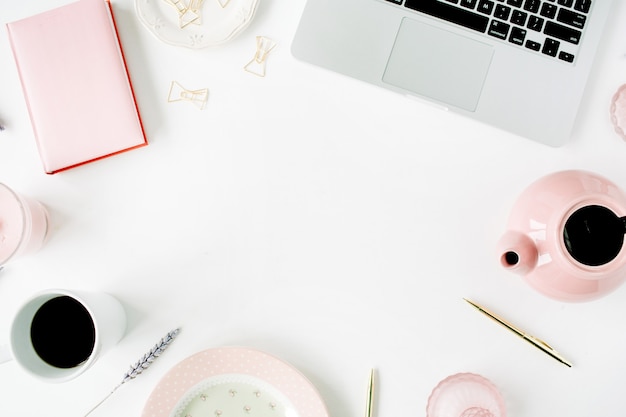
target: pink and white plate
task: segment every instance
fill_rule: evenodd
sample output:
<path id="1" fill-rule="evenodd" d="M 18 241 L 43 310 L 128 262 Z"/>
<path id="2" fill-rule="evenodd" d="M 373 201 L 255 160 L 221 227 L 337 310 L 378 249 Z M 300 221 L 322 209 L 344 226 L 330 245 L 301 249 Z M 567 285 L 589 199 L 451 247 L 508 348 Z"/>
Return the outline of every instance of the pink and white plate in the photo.
<path id="1" fill-rule="evenodd" d="M 314 386 L 295 368 L 275 357 L 259 351 L 242 347 L 224 347 L 205 350 L 193 355 L 182 361 L 169 371 L 158 384 L 148 399 L 141 417 L 328 417 L 326 406 Z"/>

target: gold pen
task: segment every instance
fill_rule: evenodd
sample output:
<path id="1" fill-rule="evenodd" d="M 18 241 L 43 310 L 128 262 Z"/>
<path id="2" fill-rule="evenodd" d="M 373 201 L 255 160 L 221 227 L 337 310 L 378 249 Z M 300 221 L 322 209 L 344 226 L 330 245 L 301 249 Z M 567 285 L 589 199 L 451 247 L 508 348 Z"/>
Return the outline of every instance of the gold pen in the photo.
<path id="1" fill-rule="evenodd" d="M 545 342 L 540 339 L 526 333 L 479 305 L 465 298 L 462 298 L 467 302 L 481 312 L 508 329 L 531 344 L 550 356 L 567 366 L 572 367 L 571 363 L 562 357 L 558 352 Z"/>
<path id="2" fill-rule="evenodd" d="M 371 369 L 369 378 L 367 395 L 366 410 L 365 417 L 372 417 L 373 411 L 373 407 L 375 387 L 374 384 L 375 373 L 374 369 Z"/>

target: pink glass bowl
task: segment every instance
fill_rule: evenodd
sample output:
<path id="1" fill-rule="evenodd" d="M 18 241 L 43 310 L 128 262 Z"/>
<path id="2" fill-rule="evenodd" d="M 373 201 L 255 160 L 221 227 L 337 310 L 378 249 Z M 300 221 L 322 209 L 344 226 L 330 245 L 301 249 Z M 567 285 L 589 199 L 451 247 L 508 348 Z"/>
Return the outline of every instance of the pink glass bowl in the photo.
<path id="1" fill-rule="evenodd" d="M 0 183 L 0 266 L 15 258 L 36 252 L 43 244 L 48 232 L 48 212 L 40 202 L 17 193 L 6 185 Z"/>
<path id="2" fill-rule="evenodd" d="M 471 373 L 459 373 L 450 376 L 441 381 L 433 390 L 428 400 L 427 409 L 427 417 L 506 417 L 506 411 L 503 398 L 496 387 L 487 379 L 479 375 Z"/>
<path id="3" fill-rule="evenodd" d="M 617 134 L 621 136 L 625 141 L 626 139 L 626 85 L 622 85 L 616 92 L 612 98 L 611 103 L 610 109 L 610 113 L 611 121 Z"/>

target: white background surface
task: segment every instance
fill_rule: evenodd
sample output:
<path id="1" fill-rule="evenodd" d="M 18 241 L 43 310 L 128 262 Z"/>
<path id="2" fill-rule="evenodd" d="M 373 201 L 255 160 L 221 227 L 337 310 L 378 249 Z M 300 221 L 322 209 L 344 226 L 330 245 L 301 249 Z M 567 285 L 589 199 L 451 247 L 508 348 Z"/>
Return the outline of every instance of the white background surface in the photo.
<path id="1" fill-rule="evenodd" d="M 366 381 L 371 366 L 380 373 L 376 416 L 423 416 L 429 392 L 442 378 L 464 370 L 485 375 L 501 389 L 511 417 L 620 416 L 625 410 L 626 286 L 593 303 L 569 304 L 547 299 L 499 266 L 495 246 L 516 197 L 534 179 L 563 168 L 594 170 L 626 188 L 626 143 L 613 132 L 608 113 L 611 96 L 626 80 L 626 5 L 616 4 L 571 143 L 559 149 L 550 148 L 295 60 L 289 49 L 305 0 L 262 0 L 254 21 L 239 37 L 224 46 L 201 50 L 182 49 L 161 43 L 137 20 L 132 0 L 114 0 L 114 11 L 150 146 L 52 176 L 43 174 L 5 29 L 0 32 L 0 116 L 8 128 L 0 134 L 0 180 L 48 206 L 53 224 L 49 241 L 39 253 L 8 265 L 0 274 L 0 342 L 6 341 L 11 316 L 23 300 L 38 290 L 51 287 L 106 291 L 121 299 L 129 314 L 129 327 L 124 339 L 89 371 L 74 381 L 54 386 L 36 381 L 9 362 L 0 367 L 0 416 L 81 416 L 109 392 L 132 364 L 173 327 L 183 326 L 178 339 L 150 369 L 118 390 L 93 416 L 139 416 L 152 389 L 172 366 L 192 354 L 211 347 L 241 345 L 269 352 L 294 365 L 313 382 L 334 417 L 356 417 L 364 413 Z M 462 301 L 462 297 L 472 298 L 547 341 L 575 364 L 570 370 L 487 319 Z M 66 4 L 65 0 L 2 2 L 1 24 Z M 174 79 L 189 89 L 210 88 L 209 103 L 202 112 L 188 103 L 167 103 L 167 92 Z M 268 36 L 279 43 L 267 59 L 267 76 L 261 79 L 241 69 L 254 56 L 256 35 Z M 85 92 L 85 106 L 98 99 Z"/>

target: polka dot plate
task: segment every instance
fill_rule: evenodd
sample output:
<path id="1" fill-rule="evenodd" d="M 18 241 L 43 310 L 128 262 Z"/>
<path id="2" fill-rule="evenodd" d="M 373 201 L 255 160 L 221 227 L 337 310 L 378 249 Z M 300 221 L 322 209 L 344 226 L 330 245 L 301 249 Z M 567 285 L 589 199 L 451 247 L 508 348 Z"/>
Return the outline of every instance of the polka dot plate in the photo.
<path id="1" fill-rule="evenodd" d="M 189 357 L 172 368 L 162 379 L 151 394 L 143 410 L 142 417 L 329 417 L 324 403 L 316 389 L 299 371 L 277 358 L 263 352 L 243 347 L 224 347 L 205 350 Z"/>

